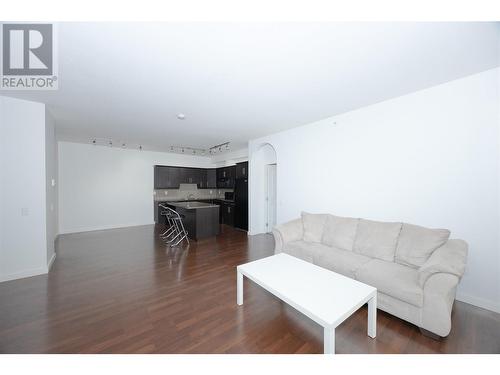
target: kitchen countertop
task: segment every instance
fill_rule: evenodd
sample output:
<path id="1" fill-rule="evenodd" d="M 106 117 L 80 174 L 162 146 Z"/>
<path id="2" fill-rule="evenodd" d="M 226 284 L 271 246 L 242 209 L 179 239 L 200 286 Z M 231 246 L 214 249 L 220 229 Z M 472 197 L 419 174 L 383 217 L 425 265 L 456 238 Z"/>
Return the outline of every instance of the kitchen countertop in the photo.
<path id="1" fill-rule="evenodd" d="M 197 201 L 212 200 L 216 200 L 224 202 L 232 203 L 236 202 L 233 200 L 229 200 L 222 198 L 195 198 L 190 200 L 184 199 L 178 199 L 160 198 L 155 198 L 154 201 L 157 202 L 165 202 L 169 203 L 182 202 L 192 202 Z"/>
<path id="2" fill-rule="evenodd" d="M 189 201 L 187 202 L 169 202 L 170 205 L 175 207 L 187 209 L 193 209 L 212 208 L 219 207 L 218 205 L 207 203 L 199 202 Z"/>

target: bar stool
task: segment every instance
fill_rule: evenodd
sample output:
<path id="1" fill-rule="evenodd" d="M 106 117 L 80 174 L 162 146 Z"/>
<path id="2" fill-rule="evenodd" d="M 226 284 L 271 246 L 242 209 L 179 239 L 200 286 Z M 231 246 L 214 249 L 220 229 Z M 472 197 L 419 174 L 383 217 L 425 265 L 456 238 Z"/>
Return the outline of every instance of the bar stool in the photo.
<path id="1" fill-rule="evenodd" d="M 172 216 L 170 212 L 168 207 L 162 204 L 159 204 L 159 208 L 160 207 L 165 210 L 160 212 L 160 216 L 165 216 L 166 220 L 165 221 L 167 225 L 167 229 L 162 233 L 161 232 L 160 237 L 165 237 L 167 238 L 171 236 L 175 230 L 175 226 L 173 225 Z"/>
<path id="2" fill-rule="evenodd" d="M 185 229 L 183 224 L 182 217 L 178 212 L 174 210 L 169 207 L 159 204 L 166 211 L 162 211 L 162 215 L 164 212 L 166 217 L 168 227 L 166 231 L 160 236 L 171 246 L 178 246 L 185 238 L 189 245 L 188 233 Z"/>

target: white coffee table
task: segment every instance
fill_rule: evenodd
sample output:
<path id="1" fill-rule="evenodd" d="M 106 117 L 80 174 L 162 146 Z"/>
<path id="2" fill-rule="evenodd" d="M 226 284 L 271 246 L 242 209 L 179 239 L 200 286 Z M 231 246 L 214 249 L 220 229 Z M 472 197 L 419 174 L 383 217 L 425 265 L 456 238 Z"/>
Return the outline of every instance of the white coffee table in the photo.
<path id="1" fill-rule="evenodd" d="M 373 287 L 286 254 L 282 253 L 238 266 L 237 271 L 237 305 L 243 305 L 243 276 L 245 276 L 277 297 L 319 324 L 324 328 L 324 353 L 335 354 L 335 328 L 353 313 L 366 303 L 368 303 L 368 336 L 376 338 L 376 318 L 377 290 Z"/>

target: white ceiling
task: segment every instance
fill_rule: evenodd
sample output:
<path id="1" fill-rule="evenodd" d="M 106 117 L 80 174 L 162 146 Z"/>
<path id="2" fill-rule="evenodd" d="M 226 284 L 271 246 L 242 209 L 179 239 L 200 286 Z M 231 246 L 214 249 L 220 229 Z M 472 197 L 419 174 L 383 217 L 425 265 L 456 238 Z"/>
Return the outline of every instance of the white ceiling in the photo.
<path id="1" fill-rule="evenodd" d="M 170 144 L 204 148 L 228 141 L 232 142 L 233 149 L 243 147 L 248 140 L 274 132 L 294 127 L 498 66 L 499 23 L 267 23 L 263 24 L 197 23 L 61 23 L 59 27 L 59 91 L 2 93 L 3 94 L 46 103 L 55 117 L 60 139 L 88 141 L 94 136 L 143 145 L 147 148 L 167 150 Z M 182 122 L 175 117 L 180 111 L 187 116 Z"/>

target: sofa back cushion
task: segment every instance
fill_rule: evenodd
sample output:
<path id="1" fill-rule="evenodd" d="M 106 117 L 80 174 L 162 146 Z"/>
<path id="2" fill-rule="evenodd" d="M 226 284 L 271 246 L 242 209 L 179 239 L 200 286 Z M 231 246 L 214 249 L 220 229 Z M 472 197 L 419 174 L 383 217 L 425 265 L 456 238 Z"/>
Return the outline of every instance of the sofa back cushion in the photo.
<path id="1" fill-rule="evenodd" d="M 395 262 L 404 265 L 417 268 L 423 265 L 435 250 L 447 242 L 450 235 L 450 231 L 446 229 L 432 229 L 410 224 L 403 223 L 397 246 L 395 257 Z"/>
<path id="2" fill-rule="evenodd" d="M 399 235 L 401 230 L 402 224 L 398 223 L 382 222 L 360 219 L 358 224 L 354 246 L 354 251 L 366 256 L 392 262 L 394 258 Z"/>
<path id="3" fill-rule="evenodd" d="M 355 218 L 350 218 L 331 215 L 328 215 L 324 227 L 322 239 L 323 244 L 345 250 L 352 251 L 359 219 Z"/>
<path id="4" fill-rule="evenodd" d="M 324 227 L 326 220 L 329 215 L 327 214 L 310 214 L 303 211 L 301 215 L 302 217 L 304 232 L 304 238 L 303 236 L 304 241 L 321 243 L 323 232 Z"/>

